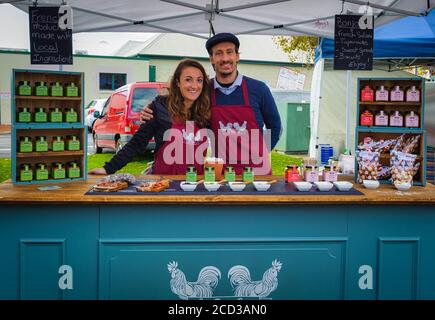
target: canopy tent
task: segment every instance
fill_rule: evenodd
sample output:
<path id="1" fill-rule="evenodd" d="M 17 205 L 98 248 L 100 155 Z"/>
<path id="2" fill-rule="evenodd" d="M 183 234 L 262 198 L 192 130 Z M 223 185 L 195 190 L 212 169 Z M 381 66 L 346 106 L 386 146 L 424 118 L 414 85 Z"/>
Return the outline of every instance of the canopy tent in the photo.
<path id="1" fill-rule="evenodd" d="M 430 0 L 374 0 L 369 2 L 358 0 L 230 0 L 193 0 L 189 1 L 171 0 L 149 0 L 145 1 L 133 0 L 116 1 L 110 0 L 14 0 L 4 1 L 0 0 L 0 3 L 10 3 L 25 11 L 36 2 L 39 6 L 67 4 L 72 6 L 74 13 L 74 23 L 73 32 L 117 31 L 132 32 L 158 32 L 181 33 L 206 38 L 204 34 L 223 32 L 232 32 L 236 34 L 295 35 L 308 35 L 332 38 L 334 31 L 334 14 L 351 12 L 355 13 L 362 12 L 367 4 L 372 8 L 375 16 L 375 28 L 404 16 L 424 16 L 430 7 Z"/>

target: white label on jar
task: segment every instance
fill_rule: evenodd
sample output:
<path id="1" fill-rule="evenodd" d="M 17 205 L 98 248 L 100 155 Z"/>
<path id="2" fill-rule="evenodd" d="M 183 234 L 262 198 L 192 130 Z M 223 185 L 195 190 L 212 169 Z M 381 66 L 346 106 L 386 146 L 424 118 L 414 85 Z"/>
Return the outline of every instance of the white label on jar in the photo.
<path id="1" fill-rule="evenodd" d="M 388 124 L 388 117 L 384 115 L 385 116 L 380 115 L 378 116 L 376 116 L 375 121 L 375 125 L 381 126 L 379 125 L 387 126 Z"/>
<path id="2" fill-rule="evenodd" d="M 418 117 L 414 116 L 410 116 L 406 117 L 406 126 L 411 127 L 418 127 L 419 120 Z"/>
<path id="3" fill-rule="evenodd" d="M 407 101 L 414 102 L 418 102 L 419 100 L 419 95 L 420 97 L 419 91 L 408 91 L 407 94 Z"/>
<path id="4" fill-rule="evenodd" d="M 388 101 L 388 91 L 376 91 L 376 100 L 379 101 Z"/>
<path id="5" fill-rule="evenodd" d="M 390 126 L 403 126 L 403 117 L 401 116 L 392 116 L 390 120 Z"/>
<path id="6" fill-rule="evenodd" d="M 391 101 L 403 101 L 403 91 L 392 91 L 391 94 Z"/>

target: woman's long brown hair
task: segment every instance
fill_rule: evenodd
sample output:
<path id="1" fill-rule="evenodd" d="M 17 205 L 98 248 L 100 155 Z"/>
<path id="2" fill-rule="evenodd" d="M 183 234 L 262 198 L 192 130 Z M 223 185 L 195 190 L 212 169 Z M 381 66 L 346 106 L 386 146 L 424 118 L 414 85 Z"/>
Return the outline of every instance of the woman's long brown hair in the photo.
<path id="1" fill-rule="evenodd" d="M 211 116 L 211 112 L 209 96 L 209 79 L 203 66 L 198 61 L 191 59 L 183 59 L 178 65 L 170 81 L 168 100 L 168 110 L 172 120 L 180 121 L 184 122 L 188 120 L 193 120 L 197 126 L 203 128 L 208 125 Z M 203 78 L 203 87 L 200 96 L 193 103 L 189 110 L 185 111 L 184 108 L 184 99 L 178 86 L 178 85 L 182 71 L 187 67 L 193 67 L 198 69 L 201 71 Z"/>

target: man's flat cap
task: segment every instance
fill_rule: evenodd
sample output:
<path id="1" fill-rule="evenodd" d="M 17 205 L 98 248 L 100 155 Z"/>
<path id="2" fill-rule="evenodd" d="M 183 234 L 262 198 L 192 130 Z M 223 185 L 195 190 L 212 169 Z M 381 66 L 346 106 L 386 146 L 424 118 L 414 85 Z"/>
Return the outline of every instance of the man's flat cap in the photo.
<path id="1" fill-rule="evenodd" d="M 238 50 L 240 43 L 238 39 L 234 34 L 230 33 L 218 33 L 212 37 L 207 40 L 206 44 L 206 48 L 210 55 L 212 47 L 219 43 L 224 42 L 230 42 L 235 44 L 237 50 Z"/>

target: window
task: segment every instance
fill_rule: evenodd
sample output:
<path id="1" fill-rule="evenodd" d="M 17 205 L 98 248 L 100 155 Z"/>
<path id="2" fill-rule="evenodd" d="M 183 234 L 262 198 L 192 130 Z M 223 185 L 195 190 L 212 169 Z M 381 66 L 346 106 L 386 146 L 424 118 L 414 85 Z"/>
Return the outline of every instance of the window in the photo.
<path id="1" fill-rule="evenodd" d="M 158 94 L 158 89 L 156 88 L 136 88 L 133 93 L 132 102 L 131 106 L 132 112 L 140 112 L 143 107 L 148 105 Z"/>
<path id="2" fill-rule="evenodd" d="M 114 73 L 100 73 L 100 90 L 115 90 L 122 86 L 126 84 L 127 75 L 126 74 Z"/>

